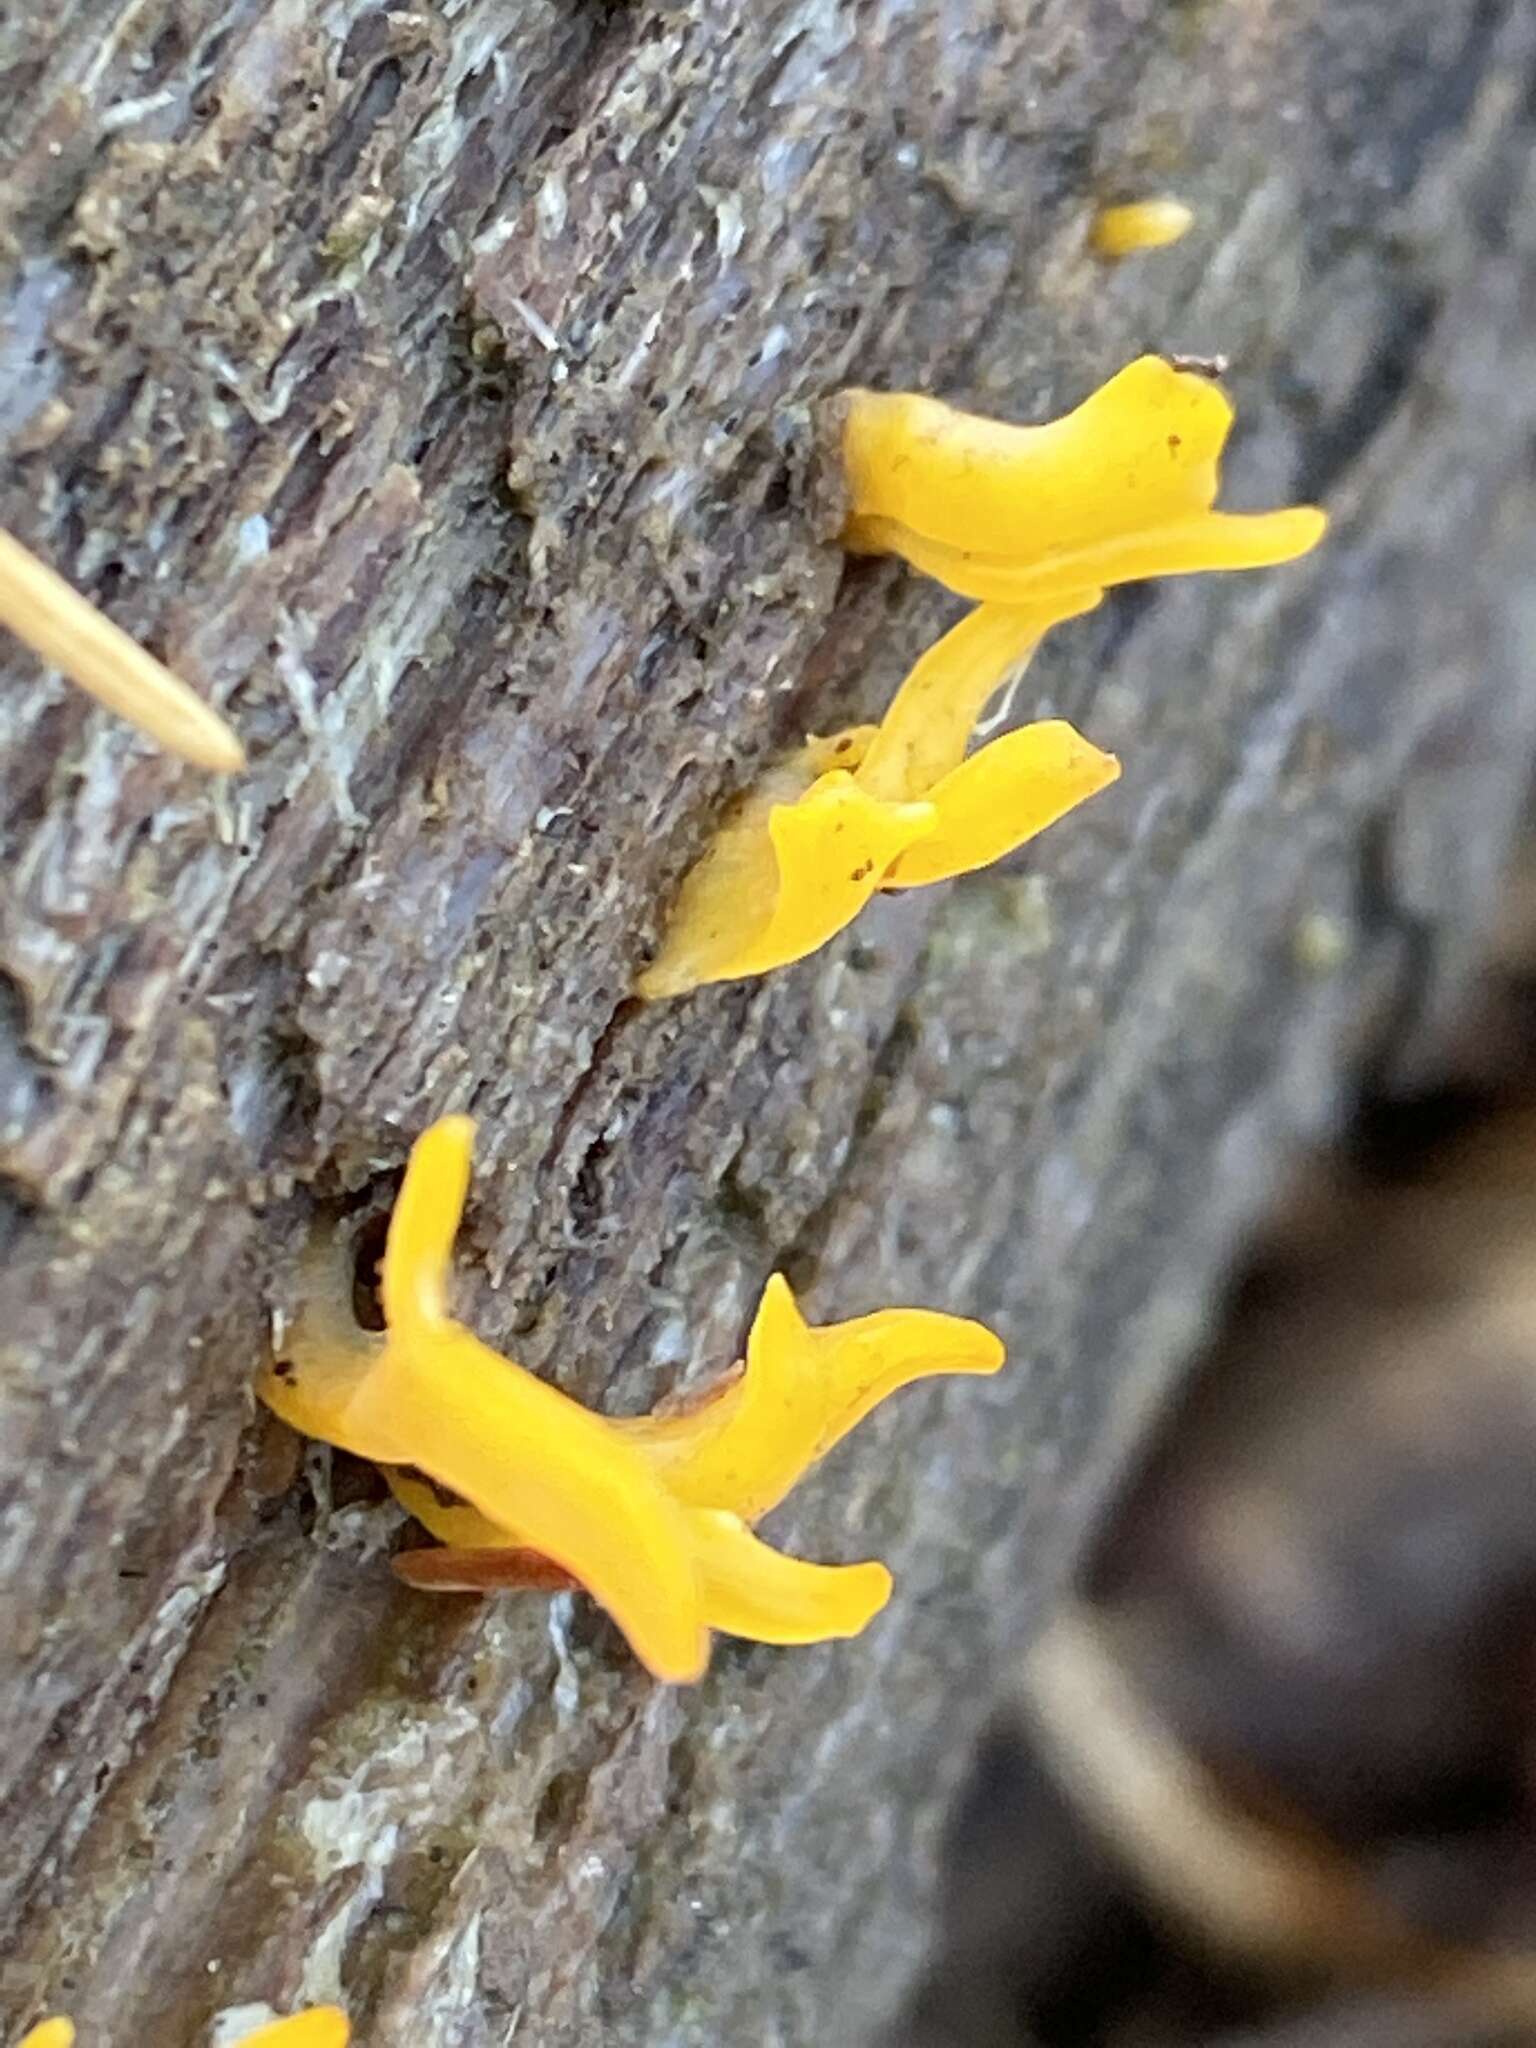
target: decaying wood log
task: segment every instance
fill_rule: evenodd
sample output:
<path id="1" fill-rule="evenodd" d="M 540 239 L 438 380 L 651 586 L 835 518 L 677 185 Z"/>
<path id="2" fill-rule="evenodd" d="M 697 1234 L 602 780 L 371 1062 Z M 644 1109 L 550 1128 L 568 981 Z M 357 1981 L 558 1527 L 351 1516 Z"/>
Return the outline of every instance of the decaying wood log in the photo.
<path id="1" fill-rule="evenodd" d="M 252 764 L 224 789 L 176 766 L 18 655 L 0 687 L 0 1476 L 4 2022 L 69 2009 L 89 2040 L 197 2040 L 216 2011 L 340 1996 L 372 2044 L 853 2042 L 895 2002 L 921 1943 L 935 1826 L 1004 1659 L 1050 1592 L 1102 1471 L 1178 1369 L 1214 1278 L 1281 1147 L 1327 1122 L 1357 1034 L 1391 1008 L 1405 1057 L 1475 941 L 1536 748 L 1531 439 L 1536 417 L 1535 23 L 1521 0 L 1228 0 L 760 0 L 403 0 L 15 0 L 1 23 L 0 520 L 229 713 Z M 800 1493 L 776 1533 L 813 1556 L 889 1558 L 897 1600 L 859 1642 L 795 1654 L 724 1645 L 700 1689 L 657 1690 L 585 1605 L 434 1600 L 394 1587 L 379 1558 L 397 1524 L 363 1482 L 252 1415 L 248 1384 L 314 1204 L 385 1205 L 412 1135 L 448 1107 L 480 1119 L 478 1174 L 460 1261 L 466 1315 L 582 1398 L 630 1408 L 733 1355 L 763 1276 L 783 1266 L 824 1317 L 913 1300 L 993 1319 L 1013 1354 L 999 1381 L 910 1393 Z M 1058 410 L 1142 347 L 1229 352 L 1241 423 L 1234 498 L 1323 497 L 1337 521 L 1327 548 L 1295 569 L 1144 592 L 1059 635 L 1030 688 L 1124 758 L 1124 781 L 1011 869 L 884 905 L 804 968 L 644 1010 L 626 992 L 720 806 L 790 739 L 875 705 L 949 614 L 942 596 L 891 565 L 842 563 L 811 490 L 811 409 L 846 381 L 919 386 L 1019 419 Z M 1095 204 L 1172 190 L 1198 214 L 1185 243 L 1109 270 L 1085 246 Z"/>

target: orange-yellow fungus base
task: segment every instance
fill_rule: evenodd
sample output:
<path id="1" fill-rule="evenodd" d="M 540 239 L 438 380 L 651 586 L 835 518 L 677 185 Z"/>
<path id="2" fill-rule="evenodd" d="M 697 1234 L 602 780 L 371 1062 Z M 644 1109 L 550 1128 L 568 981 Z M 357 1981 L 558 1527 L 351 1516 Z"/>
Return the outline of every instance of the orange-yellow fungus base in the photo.
<path id="1" fill-rule="evenodd" d="M 637 993 L 654 1000 L 708 983 L 761 973 L 804 957 L 846 925 L 878 890 L 917 886 L 974 870 L 1012 852 L 1116 778 L 1119 764 L 1061 720 L 1029 726 L 965 759 L 965 750 L 986 703 L 1010 674 L 1021 669 L 1051 626 L 1092 609 L 1102 594 L 1097 590 L 1015 607 L 981 605 L 927 651 L 910 672 L 880 724 L 808 741 L 738 806 L 682 886 L 658 958 L 637 978 Z"/>
<path id="2" fill-rule="evenodd" d="M 304 1265 L 304 1306 L 257 1385 L 263 1401 L 300 1429 L 381 1463 L 397 1497 L 448 1549 L 405 1554 L 395 1566 L 408 1583 L 441 1591 L 580 1584 L 608 1609 L 645 1665 L 662 1680 L 687 1681 L 703 1674 L 712 1629 L 777 1644 L 804 1644 L 857 1634 L 888 1601 L 892 1582 L 883 1564 L 820 1565 L 782 1555 L 751 1529 L 868 1411 L 900 1387 L 937 1374 L 993 1374 L 1004 1361 L 1001 1343 L 980 1325 L 927 1310 L 888 1310 L 822 1329 L 807 1325 L 782 1277 L 770 1278 L 749 1337 L 746 1360 L 696 1396 L 641 1418 L 609 1420 L 593 1414 L 482 1343 L 449 1313 L 450 1256 L 469 1181 L 472 1127 L 465 1117 L 447 1117 L 417 1140 L 390 1225 L 383 1264 L 384 1334 L 362 1332 L 349 1311 L 350 1268 L 343 1249 L 321 1236 Z"/>
<path id="3" fill-rule="evenodd" d="M 346 2048 L 351 2034 L 348 2019 L 338 2008 L 326 2006 L 264 2024 L 239 2037 L 239 2048 Z M 18 2044 L 16 2048 L 73 2048 L 77 2034 L 72 2022 L 64 2017 L 52 2017 L 33 2027 Z"/>

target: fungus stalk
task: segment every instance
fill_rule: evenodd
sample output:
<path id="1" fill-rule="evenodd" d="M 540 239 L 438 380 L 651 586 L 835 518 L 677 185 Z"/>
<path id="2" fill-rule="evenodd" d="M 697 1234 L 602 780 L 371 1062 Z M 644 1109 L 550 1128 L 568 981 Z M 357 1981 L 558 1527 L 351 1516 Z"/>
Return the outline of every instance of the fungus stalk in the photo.
<path id="1" fill-rule="evenodd" d="M 1112 261 L 1137 253 L 1168 247 L 1182 240 L 1194 223 L 1194 213 L 1187 205 L 1169 196 L 1104 207 L 1095 217 L 1090 232 L 1090 244 L 1097 255 Z"/>

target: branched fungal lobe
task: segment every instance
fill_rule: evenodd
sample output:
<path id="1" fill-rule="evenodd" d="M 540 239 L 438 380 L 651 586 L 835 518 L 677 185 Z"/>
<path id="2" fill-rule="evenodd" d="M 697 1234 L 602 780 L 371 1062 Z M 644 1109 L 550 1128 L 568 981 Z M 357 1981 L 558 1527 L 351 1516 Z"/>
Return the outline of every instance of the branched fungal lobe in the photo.
<path id="1" fill-rule="evenodd" d="M 849 394 L 843 453 L 853 509 L 843 543 L 858 552 L 895 553 L 966 597 L 1008 604 L 1067 597 L 1095 603 L 1106 586 L 1168 574 L 1269 566 L 1303 556 L 1322 538 L 1326 517 L 1315 507 L 1291 507 L 1256 515 L 1216 512 L 1220 457 L 1233 421 L 1232 406 L 1217 384 L 1157 356 L 1136 359 L 1067 416 L 1036 428 L 1012 426 L 969 415 L 922 395 Z"/>
<path id="2" fill-rule="evenodd" d="M 1246 516 L 1213 510 L 1232 407 L 1209 379 L 1151 356 L 1134 361 L 1072 413 L 1045 426 L 1019 428 L 968 415 L 919 394 L 845 393 L 842 453 L 851 510 L 842 541 L 852 552 L 893 553 L 980 605 L 918 661 L 880 723 L 809 741 L 738 803 L 682 886 L 657 958 L 636 982 L 640 995 L 655 999 L 803 959 L 847 925 L 876 891 L 922 885 L 991 864 L 1116 779 L 1120 766 L 1061 720 L 1030 724 L 966 755 L 985 703 L 1055 625 L 1095 609 L 1107 587 L 1158 575 L 1276 564 L 1306 553 L 1323 535 L 1325 515 L 1305 506 Z"/>
<path id="3" fill-rule="evenodd" d="M 352 1316 L 347 1248 L 323 1233 L 309 1247 L 302 1310 L 257 1386 L 262 1399 L 295 1427 L 381 1464 L 398 1499 L 449 1548 L 408 1552 L 394 1561 L 401 1576 L 417 1586 L 463 1590 L 580 1584 L 610 1612 L 645 1665 L 662 1680 L 691 1681 L 705 1671 L 711 1628 L 777 1645 L 856 1635 L 887 1601 L 892 1582 L 879 1562 L 830 1567 L 788 1557 L 763 1543 L 750 1528 L 872 1408 L 902 1385 L 941 1373 L 994 1373 L 1004 1360 L 1001 1343 L 981 1325 L 931 1311 L 895 1309 L 819 1329 L 806 1324 L 783 1277 L 770 1278 L 749 1335 L 746 1360 L 685 1406 L 635 1419 L 603 1419 L 484 1344 L 448 1312 L 451 1252 L 468 1187 L 473 1128 L 467 1117 L 444 1117 L 416 1142 L 390 1224 L 383 1265 L 384 1333 L 364 1332 Z"/>

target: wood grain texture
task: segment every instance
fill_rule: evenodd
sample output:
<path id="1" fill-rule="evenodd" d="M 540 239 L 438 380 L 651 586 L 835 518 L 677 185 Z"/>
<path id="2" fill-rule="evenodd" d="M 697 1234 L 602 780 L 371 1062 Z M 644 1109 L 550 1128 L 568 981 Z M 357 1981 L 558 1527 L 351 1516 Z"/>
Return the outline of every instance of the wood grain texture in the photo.
<path id="1" fill-rule="evenodd" d="M 0 1728 L 0 2013 L 71 2009 L 89 2039 L 187 2038 L 230 2004 L 342 1996 L 371 2044 L 851 2042 L 893 2004 L 920 1944 L 936 1822 L 1002 1661 L 1049 1593 L 1099 1473 L 1170 1376 L 1278 1146 L 1325 1123 L 1362 1031 L 1402 1043 L 1456 982 L 1514 825 L 1536 741 L 1529 544 L 1536 364 L 1531 111 L 1536 30 L 1519 1 L 765 0 L 759 3 L 18 0 L 1 22 L 0 519 L 228 713 L 252 762 L 225 791 L 174 765 L 18 655 L 0 679 Z M 863 1431 L 773 1526 L 810 1555 L 888 1558 L 897 1599 L 859 1643 L 787 1655 L 727 1645 L 697 1692 L 655 1691 L 585 1606 L 433 1600 L 394 1587 L 376 1552 L 395 1526 L 345 1472 L 327 1514 L 324 1468 L 251 1414 L 248 1382 L 313 1203 L 385 1203 L 415 1132 L 460 1107 L 481 1121 L 460 1291 L 475 1325 L 581 1397 L 632 1409 L 733 1354 L 764 1276 L 783 1265 L 825 1317 L 910 1299 L 994 1319 L 1013 1355 L 998 1382 L 915 1392 Z M 720 806 L 801 732 L 877 706 L 952 607 L 893 567 L 843 564 L 816 504 L 812 409 L 846 381 L 920 386 L 1020 419 L 1062 408 L 1147 345 L 1234 356 L 1236 502 L 1323 495 L 1336 535 L 1296 569 L 1132 594 L 1049 650 L 1030 693 L 1125 759 L 1124 781 L 1006 870 L 879 906 L 819 959 L 768 982 L 636 1010 L 625 994 Z M 1196 207 L 1179 248 L 1107 272 L 1084 248 L 1094 205 L 1156 186 Z"/>

